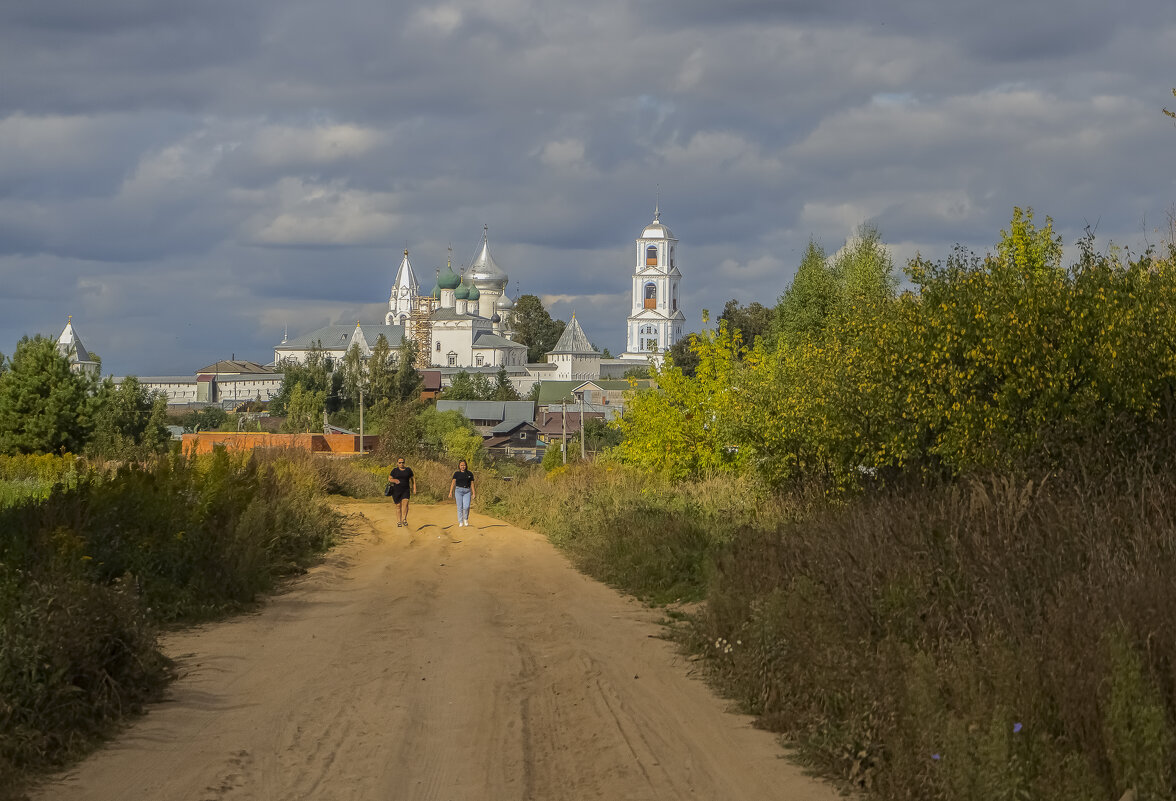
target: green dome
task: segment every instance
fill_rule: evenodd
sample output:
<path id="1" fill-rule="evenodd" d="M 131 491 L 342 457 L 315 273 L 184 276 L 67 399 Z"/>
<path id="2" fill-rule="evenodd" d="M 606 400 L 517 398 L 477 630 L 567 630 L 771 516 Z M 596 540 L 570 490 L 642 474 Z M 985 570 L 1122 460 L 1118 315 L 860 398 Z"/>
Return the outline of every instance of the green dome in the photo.
<path id="1" fill-rule="evenodd" d="M 457 299 L 468 299 L 469 293 L 469 288 L 465 283 L 460 283 L 458 287 L 454 291 L 454 297 Z"/>
<path id="2" fill-rule="evenodd" d="M 468 300 L 474 301 L 479 299 L 480 293 L 476 285 L 470 283 L 468 294 Z"/>
<path id="3" fill-rule="evenodd" d="M 433 288 L 430 293 L 430 297 L 434 299 L 439 299 L 441 292 L 440 286 L 435 284 Z"/>
<path id="4" fill-rule="evenodd" d="M 438 288 L 451 290 L 456 289 L 461 283 L 461 277 L 457 274 L 453 272 L 450 265 L 445 272 L 440 274 L 437 281 Z"/>

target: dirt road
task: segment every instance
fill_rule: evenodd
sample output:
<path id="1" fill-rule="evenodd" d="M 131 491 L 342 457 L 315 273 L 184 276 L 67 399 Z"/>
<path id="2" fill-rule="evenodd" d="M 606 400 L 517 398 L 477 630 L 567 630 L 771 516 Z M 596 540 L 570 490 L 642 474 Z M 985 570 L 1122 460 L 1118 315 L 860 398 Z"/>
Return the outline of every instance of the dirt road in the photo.
<path id="1" fill-rule="evenodd" d="M 226 799 L 420 801 L 719 799 L 726 801 L 823 801 L 839 798 L 831 788 L 805 776 L 782 756 L 772 735 L 752 728 L 748 718 L 731 714 L 690 672 L 690 666 L 659 634 L 655 613 L 578 574 L 541 536 L 474 513 L 469 528 L 456 528 L 452 507 L 413 507 L 410 528 L 397 528 L 392 505 L 364 504 L 348 508 L 363 515 L 357 536 L 256 614 L 170 636 L 165 645 L 185 673 L 162 702 L 123 735 L 35 796 L 40 799 L 199 801 Z"/>

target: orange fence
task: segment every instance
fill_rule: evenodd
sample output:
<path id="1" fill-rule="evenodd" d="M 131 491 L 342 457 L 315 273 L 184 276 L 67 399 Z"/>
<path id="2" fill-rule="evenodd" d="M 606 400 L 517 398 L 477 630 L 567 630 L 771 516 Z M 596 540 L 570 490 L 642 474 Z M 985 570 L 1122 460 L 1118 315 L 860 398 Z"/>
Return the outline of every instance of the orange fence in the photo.
<path id="1" fill-rule="evenodd" d="M 313 452 L 343 454 L 359 454 L 360 437 L 356 435 L 338 434 L 327 435 L 314 433 L 294 434 L 282 434 L 259 432 L 199 432 L 182 436 L 182 449 L 185 454 L 195 454 L 210 453 L 217 446 L 236 451 L 260 448 L 294 448 Z M 364 451 L 369 452 L 379 444 L 379 437 L 375 435 L 363 436 Z"/>

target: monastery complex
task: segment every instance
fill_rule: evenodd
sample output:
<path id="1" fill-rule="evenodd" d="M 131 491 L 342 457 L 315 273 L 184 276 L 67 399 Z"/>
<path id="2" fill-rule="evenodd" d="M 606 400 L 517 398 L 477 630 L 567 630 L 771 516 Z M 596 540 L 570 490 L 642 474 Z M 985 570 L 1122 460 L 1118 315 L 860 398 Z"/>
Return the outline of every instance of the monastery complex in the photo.
<path id="1" fill-rule="evenodd" d="M 355 346 L 367 358 L 381 335 L 394 351 L 408 338 L 417 344 L 417 370 L 440 374 L 434 385 L 442 389 L 459 372 L 495 374 L 502 368 L 522 395 L 540 381 L 592 381 L 622 377 L 628 369 L 656 360 L 682 337 L 685 317 L 680 308 L 680 273 L 676 259 L 676 240 L 655 209 L 653 221 L 643 227 L 636 241 L 625 351 L 617 359 L 603 359 L 574 314 L 545 362 L 527 363 L 527 346 L 517 340 L 512 320 L 515 301 L 507 294 L 509 275 L 491 256 L 488 229 L 484 227 L 480 249 L 466 271 L 454 272 L 451 258 L 430 288 L 423 287 L 406 248 L 394 278 L 384 319 L 350 325 L 329 325 L 291 337 L 287 335 L 274 348 L 272 364 L 267 366 L 231 359 L 210 365 L 189 376 L 146 376 L 138 380 L 149 389 L 166 393 L 170 403 L 232 403 L 255 399 L 268 400 L 281 388 L 281 365 L 305 361 L 314 350 L 338 360 Z M 58 341 L 63 353 L 70 353 L 76 369 L 96 369 L 70 320 Z"/>

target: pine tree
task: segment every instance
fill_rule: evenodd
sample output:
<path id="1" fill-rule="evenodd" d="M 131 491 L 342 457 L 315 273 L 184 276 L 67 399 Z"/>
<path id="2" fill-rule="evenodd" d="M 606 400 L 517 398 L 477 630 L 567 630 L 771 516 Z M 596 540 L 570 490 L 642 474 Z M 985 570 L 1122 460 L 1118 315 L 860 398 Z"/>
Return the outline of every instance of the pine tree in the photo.
<path id="1" fill-rule="evenodd" d="M 41 336 L 30 338 L 26 336 L 19 343 L 5 370 L 0 373 L 0 453 L 13 454 L 21 453 L 80 452 L 84 447 L 93 425 L 94 399 L 94 380 L 86 375 L 72 372 L 67 358 L 59 352 L 55 341 Z"/>

